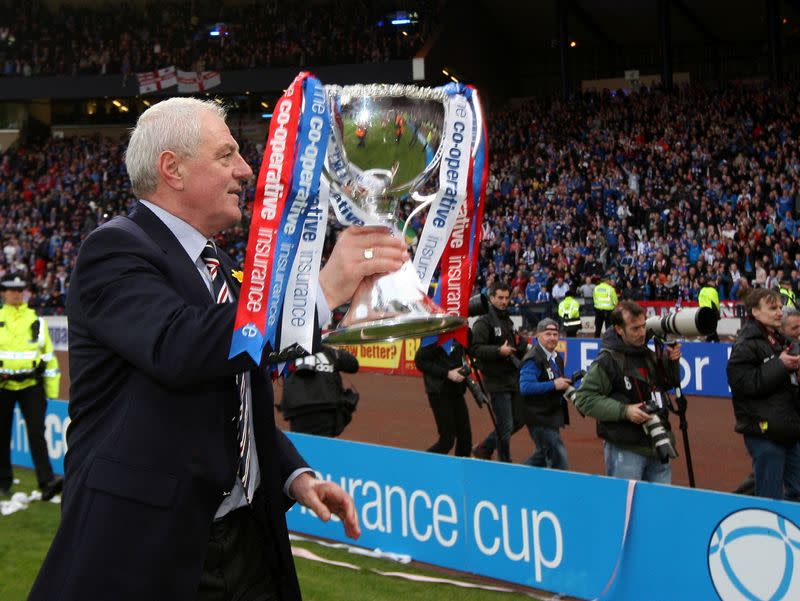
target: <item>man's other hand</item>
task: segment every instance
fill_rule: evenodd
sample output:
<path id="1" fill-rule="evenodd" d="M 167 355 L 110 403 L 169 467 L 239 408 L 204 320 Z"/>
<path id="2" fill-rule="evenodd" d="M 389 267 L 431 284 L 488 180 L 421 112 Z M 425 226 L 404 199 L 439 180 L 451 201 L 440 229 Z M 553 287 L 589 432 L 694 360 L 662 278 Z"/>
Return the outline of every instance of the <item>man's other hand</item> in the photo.
<path id="1" fill-rule="evenodd" d="M 300 503 L 310 509 L 324 522 L 329 521 L 332 513 L 336 514 L 342 521 L 347 536 L 353 539 L 357 539 L 361 533 L 356 510 L 352 497 L 335 483 L 317 479 L 308 472 L 304 472 L 295 478 L 290 487 L 292 496 Z"/>

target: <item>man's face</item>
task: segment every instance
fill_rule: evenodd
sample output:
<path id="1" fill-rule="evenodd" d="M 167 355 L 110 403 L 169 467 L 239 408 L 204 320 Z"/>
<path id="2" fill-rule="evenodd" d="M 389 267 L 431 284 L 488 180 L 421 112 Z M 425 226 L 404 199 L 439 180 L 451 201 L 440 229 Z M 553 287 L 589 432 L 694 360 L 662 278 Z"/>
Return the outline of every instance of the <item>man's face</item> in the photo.
<path id="1" fill-rule="evenodd" d="M 3 292 L 3 303 L 12 306 L 18 306 L 22 304 L 23 300 L 23 289 L 5 289 Z"/>
<path id="2" fill-rule="evenodd" d="M 782 308 L 780 302 L 772 298 L 762 298 L 757 306 L 752 309 L 752 314 L 755 319 L 764 326 L 775 330 L 779 329 L 782 321 Z"/>
<path id="3" fill-rule="evenodd" d="M 540 345 L 549 352 L 553 353 L 559 341 L 559 334 L 557 330 L 553 329 L 549 329 L 542 332 L 537 333 L 537 338 Z"/>
<path id="4" fill-rule="evenodd" d="M 784 335 L 793 340 L 797 340 L 800 339 L 800 315 L 789 315 L 783 323 L 781 330 Z"/>
<path id="5" fill-rule="evenodd" d="M 624 327 L 615 326 L 615 330 L 626 345 L 636 347 L 640 347 L 645 345 L 646 335 L 646 319 L 644 315 L 634 317 L 627 311 L 623 311 Z"/>
<path id="6" fill-rule="evenodd" d="M 507 309 L 509 303 L 510 297 L 510 292 L 507 290 L 498 290 L 492 295 L 490 295 L 490 301 L 493 306 L 497 309 L 504 311 Z"/>
<path id="7" fill-rule="evenodd" d="M 199 145 L 194 157 L 180 157 L 181 169 L 185 184 L 183 198 L 184 208 L 188 211 L 191 224 L 203 234 L 209 236 L 239 223 L 241 219 L 241 211 L 239 207 L 239 198 L 242 188 L 242 181 L 251 177 L 253 172 L 239 153 L 238 146 L 225 122 L 217 115 L 210 112 L 204 112 L 201 116 L 201 132 Z"/>

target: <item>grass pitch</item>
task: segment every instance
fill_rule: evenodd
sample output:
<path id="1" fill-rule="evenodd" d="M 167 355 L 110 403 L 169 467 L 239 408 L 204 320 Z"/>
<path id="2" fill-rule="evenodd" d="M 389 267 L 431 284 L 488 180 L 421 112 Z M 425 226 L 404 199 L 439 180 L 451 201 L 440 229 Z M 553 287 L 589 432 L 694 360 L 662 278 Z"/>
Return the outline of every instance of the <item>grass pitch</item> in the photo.
<path id="1" fill-rule="evenodd" d="M 434 599 L 438 601 L 512 601 L 525 599 L 529 601 L 531 597 L 521 594 L 503 593 L 461 588 L 444 584 L 420 583 L 382 576 L 371 571 L 402 572 L 459 580 L 470 580 L 466 577 L 453 576 L 387 561 L 354 555 L 342 550 L 326 548 L 313 543 L 293 542 L 297 546 L 303 547 L 326 559 L 359 565 L 360 571 L 327 565 L 301 558 L 294 559 L 305 601 L 392 601 L 399 599 L 406 601 L 420 601 Z M 0 601 L 25 601 L 57 527 L 60 516 L 60 504 L 33 502 L 27 510 L 0 517 Z M 14 474 L 20 481 L 12 490 L 28 493 L 36 488 L 35 476 L 30 470 L 16 469 Z"/>

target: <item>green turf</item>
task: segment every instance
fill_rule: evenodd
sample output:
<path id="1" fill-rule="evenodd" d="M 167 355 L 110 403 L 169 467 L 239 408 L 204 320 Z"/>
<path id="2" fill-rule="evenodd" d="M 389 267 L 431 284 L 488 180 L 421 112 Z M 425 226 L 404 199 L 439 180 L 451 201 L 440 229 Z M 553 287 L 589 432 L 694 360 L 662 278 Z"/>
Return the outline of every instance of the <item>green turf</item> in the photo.
<path id="1" fill-rule="evenodd" d="M 464 589 L 445 584 L 416 583 L 377 575 L 369 570 L 373 569 L 388 572 L 408 572 L 465 581 L 466 577 L 446 575 L 429 570 L 423 570 L 386 561 L 349 554 L 343 550 L 325 548 L 315 543 L 293 543 L 304 547 L 324 558 L 358 565 L 363 569 L 357 572 L 343 568 L 330 566 L 300 558 L 295 560 L 305 601 L 393 601 L 397 599 L 408 601 L 435 599 L 439 601 L 491 601 L 531 599 L 523 595 Z M 26 599 L 58 524 L 61 509 L 58 504 L 35 502 L 27 510 L 0 517 L 0 601 L 22 601 Z M 36 488 L 35 475 L 29 470 L 16 469 L 14 474 L 21 482 L 12 490 L 28 493 Z"/>
<path id="2" fill-rule="evenodd" d="M 0 515 L 0 598 L 4 601 L 14 601 L 26 599 L 57 526 L 60 514 L 60 505 L 51 503 L 34 502 L 25 510 L 6 516 Z M 28 494 L 37 488 L 36 478 L 31 470 L 15 469 L 14 476 L 20 480 L 20 484 L 14 485 L 12 492 L 22 492 Z M 9 500 L 3 496 L 0 500 Z"/>

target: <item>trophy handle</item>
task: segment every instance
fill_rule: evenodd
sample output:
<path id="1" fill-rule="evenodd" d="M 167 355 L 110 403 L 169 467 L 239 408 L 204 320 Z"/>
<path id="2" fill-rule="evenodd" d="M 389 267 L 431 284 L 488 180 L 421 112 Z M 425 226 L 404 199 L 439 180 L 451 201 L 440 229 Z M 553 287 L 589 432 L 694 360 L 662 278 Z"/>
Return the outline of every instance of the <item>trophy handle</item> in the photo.
<path id="1" fill-rule="evenodd" d="M 413 200 L 419 203 L 408 216 L 405 221 L 402 233 L 403 239 L 405 239 L 405 235 L 412 218 L 417 214 L 432 204 L 437 194 L 433 194 L 424 196 L 414 192 L 411 196 Z"/>

